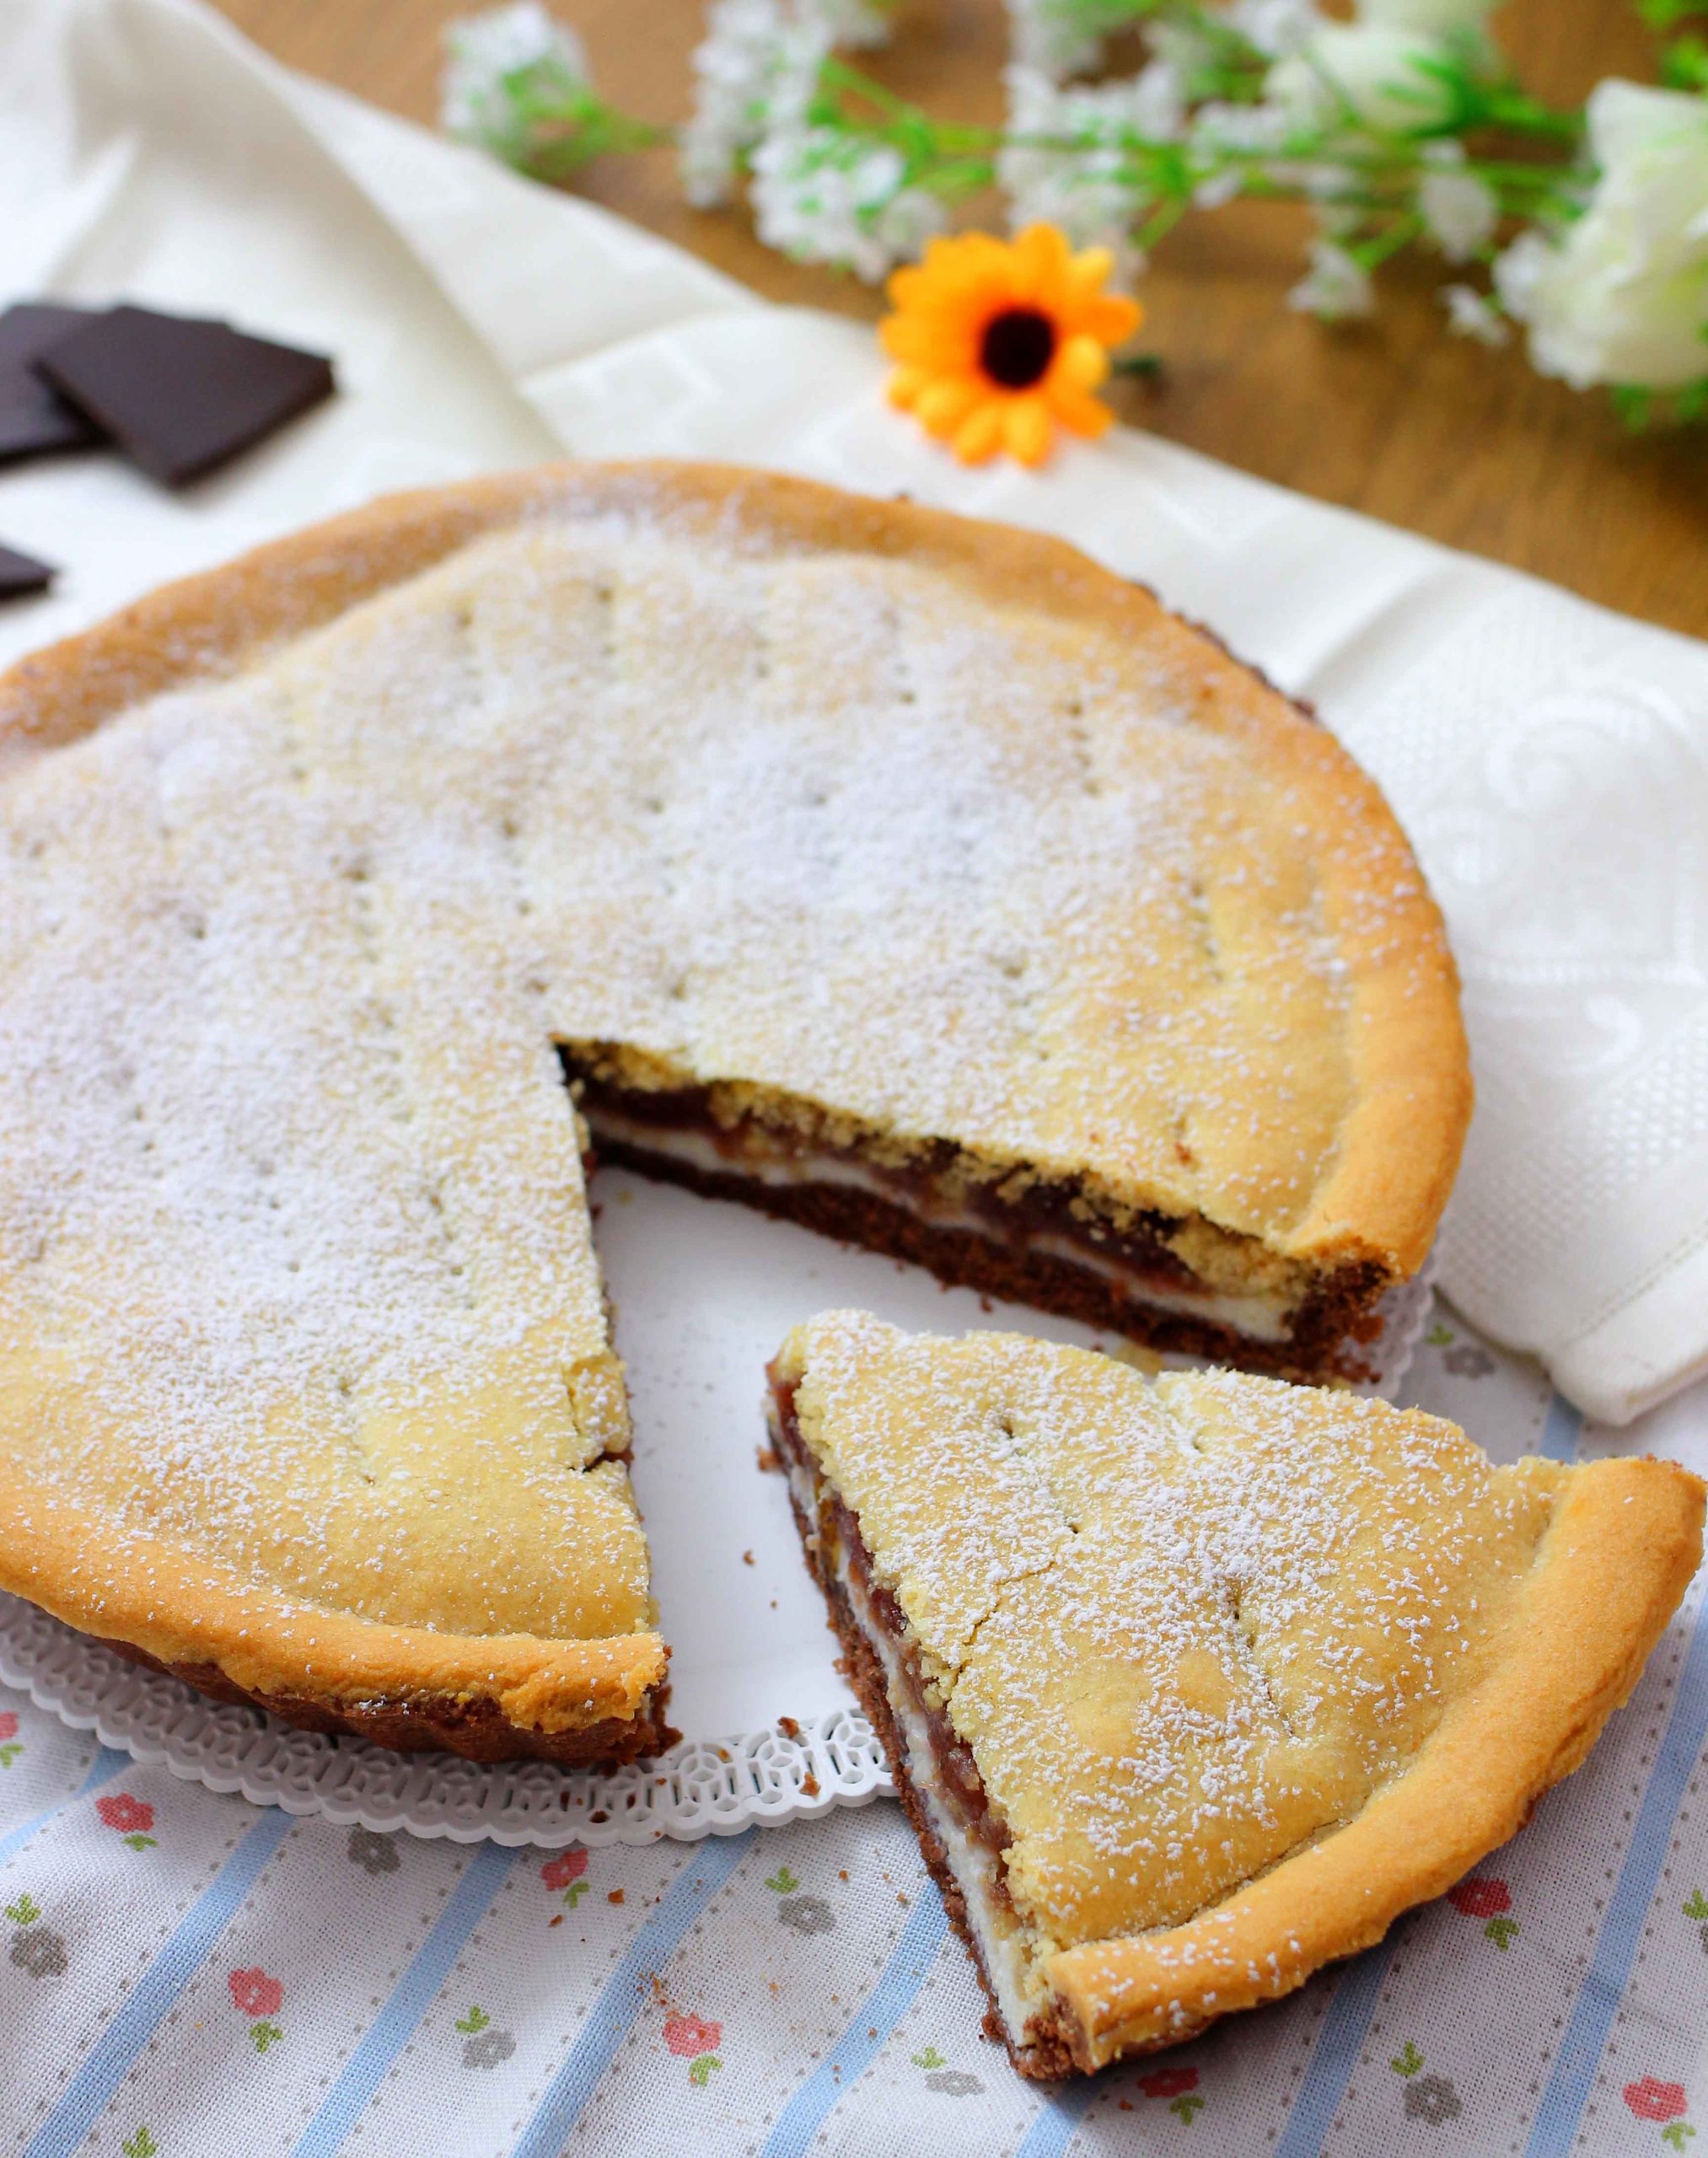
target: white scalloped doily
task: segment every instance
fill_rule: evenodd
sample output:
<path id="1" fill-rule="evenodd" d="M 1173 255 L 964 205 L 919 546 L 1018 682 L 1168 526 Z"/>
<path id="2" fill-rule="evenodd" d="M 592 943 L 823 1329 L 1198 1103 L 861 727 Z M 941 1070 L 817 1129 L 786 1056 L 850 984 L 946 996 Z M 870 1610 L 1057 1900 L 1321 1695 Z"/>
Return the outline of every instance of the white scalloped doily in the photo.
<path id="1" fill-rule="evenodd" d="M 19 1599 L 0 1594 L 0 1676 L 76 1728 L 94 1729 L 103 1742 L 217 1790 L 240 1792 L 247 1800 L 380 1831 L 548 1847 L 695 1840 L 868 1801 L 892 1788 L 880 1745 L 864 1715 L 847 1710 L 722 1742 L 686 1741 L 653 1762 L 604 1774 L 564 1771 L 544 1762 L 484 1765 L 438 1753 L 400 1754 L 357 1739 L 302 1731 L 251 1708 L 213 1703 L 176 1679 L 139 1667 Z"/>
<path id="2" fill-rule="evenodd" d="M 864 1303 L 917 1329 L 1012 1323 L 1087 1340 L 1085 1330 L 1007 1306 L 981 1307 L 970 1291 L 944 1292 L 928 1277 L 740 1209 L 614 1178 L 603 1188 L 634 1195 L 601 1238 L 620 1312 L 620 1336 L 636 1382 L 666 1389 L 647 1404 L 655 1427 L 686 1404 L 685 1429 L 658 1431 L 672 1471 L 662 1478 L 636 1470 L 656 1559 L 669 1549 L 683 1580 L 698 1584 L 700 1624 L 685 1624 L 665 1582 L 667 1634 L 684 1642 L 718 1631 L 722 1656 L 776 1674 L 748 1702 L 814 1701 L 818 1713 L 766 1721 L 742 1737 L 689 1739 L 655 1761 L 599 1774 L 532 1763 L 482 1765 L 440 1753 L 400 1754 L 360 1740 L 302 1731 L 253 1709 L 214 1703 L 175 1678 L 141 1668 L 21 1600 L 0 1594 L 0 1677 L 77 1728 L 94 1730 L 105 1743 L 217 1790 L 376 1830 L 545 1847 L 695 1840 L 867 1802 L 893 1788 L 878 1739 L 831 1669 L 835 1648 L 826 1631 L 818 1678 L 799 1664 L 802 1625 L 817 1632 L 823 1616 L 775 1477 L 753 1478 L 751 1377 L 798 1306 L 803 1261 L 830 1301 Z M 1409 1366 L 1431 1307 L 1434 1264 L 1389 1294 L 1371 1360 L 1379 1377 L 1358 1392 L 1392 1393 Z M 692 1360 L 670 1361 L 685 1341 L 684 1303 L 695 1282 L 734 1280 L 732 1306 L 704 1313 L 708 1346 L 729 1363 L 733 1334 L 735 1379 Z M 691 1670 L 677 1713 L 706 1727 L 740 1713 Z M 760 1580 L 788 1605 L 765 1626 L 722 1606 Z M 788 1578 L 754 1572 L 738 1559 L 727 1579 L 708 1572 L 717 1554 L 747 1543 Z M 684 1220 L 695 1229 L 694 1267 L 679 1281 L 667 1271 Z M 727 1451 L 701 1427 L 733 1433 Z"/>

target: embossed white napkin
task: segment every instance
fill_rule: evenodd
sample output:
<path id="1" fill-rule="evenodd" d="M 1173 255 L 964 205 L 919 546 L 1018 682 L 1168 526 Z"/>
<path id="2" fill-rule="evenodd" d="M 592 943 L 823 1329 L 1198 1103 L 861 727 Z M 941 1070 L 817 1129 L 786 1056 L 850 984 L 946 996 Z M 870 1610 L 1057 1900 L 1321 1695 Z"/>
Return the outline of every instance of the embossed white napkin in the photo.
<path id="1" fill-rule="evenodd" d="M 651 236 L 275 67 L 190 0 L 13 0 L 0 8 L 0 296 L 129 297 L 209 313 L 337 355 L 344 395 L 191 496 L 169 499 L 110 459 L 40 463 L 0 476 L 0 537 L 69 566 L 58 597 L 0 615 L 0 658 L 65 631 L 158 579 L 379 491 L 552 454 L 709 455 L 769 464 L 1057 530 L 1211 625 L 1321 714 L 1384 786 L 1418 845 L 1448 918 L 1464 976 L 1480 1099 L 1444 1239 L 1444 1286 L 1480 1328 L 1544 1359 L 1561 1388 L 1595 1417 L 1622 1424 L 1708 1369 L 1708 651 L 1493 566 L 1304 499 L 1138 432 L 1067 448 L 1047 473 L 963 472 L 886 411 L 870 336 L 830 316 L 772 308 Z"/>

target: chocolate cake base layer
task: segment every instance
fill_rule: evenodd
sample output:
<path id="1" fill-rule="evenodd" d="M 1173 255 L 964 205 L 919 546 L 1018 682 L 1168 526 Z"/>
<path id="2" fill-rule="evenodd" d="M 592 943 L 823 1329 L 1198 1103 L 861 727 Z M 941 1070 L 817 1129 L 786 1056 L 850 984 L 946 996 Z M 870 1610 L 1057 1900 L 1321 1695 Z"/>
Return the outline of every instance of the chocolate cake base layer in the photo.
<path id="1" fill-rule="evenodd" d="M 771 1184 L 733 1170 L 715 1172 L 617 1137 L 595 1135 L 596 1161 L 746 1205 L 841 1240 L 923 1266 L 944 1283 L 1053 1313 L 1149 1345 L 1305 1383 L 1372 1377 L 1356 1345 L 1380 1329 L 1370 1307 L 1383 1283 L 1378 1268 L 1344 1268 L 1300 1308 L 1291 1340 L 1267 1343 L 1186 1314 L 1166 1311 L 1128 1296 L 1114 1281 L 1055 1254 L 996 1241 L 973 1230 L 937 1223 L 870 1191 L 830 1182 Z"/>
<path id="2" fill-rule="evenodd" d="M 679 1741 L 680 1735 L 663 1720 L 669 1684 L 649 1693 L 642 1713 L 631 1720 L 607 1719 L 572 1731 L 551 1734 L 515 1725 L 491 1700 L 459 1701 L 448 1696 L 424 1700 L 382 1700 L 334 1705 L 298 1696 L 262 1694 L 244 1690 L 212 1664 L 169 1664 L 126 1642 L 109 1639 L 105 1643 L 129 1661 L 179 1679 L 219 1702 L 260 1710 L 298 1727 L 324 1733 L 358 1737 L 396 1751 L 440 1750 L 486 1764 L 535 1758 L 567 1768 L 615 1767 L 662 1752 Z"/>

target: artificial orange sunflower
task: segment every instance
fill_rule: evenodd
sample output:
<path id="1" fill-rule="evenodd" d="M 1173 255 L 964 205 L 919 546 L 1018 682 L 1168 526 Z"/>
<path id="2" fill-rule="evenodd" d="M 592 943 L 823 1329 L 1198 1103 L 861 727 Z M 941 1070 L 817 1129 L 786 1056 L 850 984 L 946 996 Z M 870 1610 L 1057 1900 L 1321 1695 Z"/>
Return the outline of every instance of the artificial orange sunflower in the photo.
<path id="1" fill-rule="evenodd" d="M 882 346 L 899 363 L 888 382 L 889 397 L 967 463 L 980 463 L 1002 448 L 1029 466 L 1048 455 L 1057 424 L 1085 436 L 1098 436 L 1112 421 L 1113 413 L 1093 393 L 1110 373 L 1109 350 L 1135 331 L 1143 316 L 1136 302 L 1104 290 L 1114 258 L 1105 248 L 1074 251 L 1059 228 L 1039 223 L 1007 243 L 979 232 L 932 240 L 920 265 L 895 271 L 887 287 L 894 310 L 878 325 Z"/>

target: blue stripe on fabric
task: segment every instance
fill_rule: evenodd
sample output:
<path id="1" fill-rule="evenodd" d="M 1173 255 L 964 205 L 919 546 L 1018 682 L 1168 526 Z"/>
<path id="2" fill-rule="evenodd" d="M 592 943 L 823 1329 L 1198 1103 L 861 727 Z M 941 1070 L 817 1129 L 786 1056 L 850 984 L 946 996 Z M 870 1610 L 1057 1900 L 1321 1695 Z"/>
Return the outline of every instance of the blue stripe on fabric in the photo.
<path id="1" fill-rule="evenodd" d="M 531 2119 L 511 2151 L 511 2158 L 556 2158 L 642 2010 L 646 1978 L 667 1958 L 751 1848 L 759 1832 L 750 1828 L 737 1837 L 708 1840 L 681 1870 L 604 1987 Z"/>
<path id="2" fill-rule="evenodd" d="M 519 1853 L 489 1842 L 482 1844 L 465 1868 L 443 1911 L 347 2062 L 337 2081 L 296 2145 L 296 2158 L 329 2158 L 338 2150 L 443 1985 L 460 1949 L 489 1907 Z"/>
<path id="3" fill-rule="evenodd" d="M 22 2158 L 67 2158 L 79 2148 L 133 2064 L 201 1965 L 294 1822 L 289 1814 L 271 1808 L 245 1834 L 209 1887 L 203 1892 L 123 2001 L 30 2142 Z"/>
<path id="4" fill-rule="evenodd" d="M 1547 1457 L 1569 1464 L 1576 1461 L 1583 1420 L 1582 1414 L 1556 1392 L 1550 1398 L 1540 1443 L 1540 1452 Z"/>
<path id="5" fill-rule="evenodd" d="M 1072 2091 L 1046 2098 L 1029 2131 L 1015 2154 L 1015 2158 L 1061 2158 L 1097 2095 L 1097 2086 L 1083 2081 Z"/>
<path id="6" fill-rule="evenodd" d="M 1649 1780 L 1620 1875 L 1603 1919 L 1593 1959 L 1579 1993 L 1533 2122 L 1526 2158 L 1556 2158 L 1570 2150 L 1633 1963 L 1670 1844 L 1676 1813 L 1708 1733 L 1708 1600 L 1697 1615 L 1665 1735 Z"/>
<path id="7" fill-rule="evenodd" d="M 898 1945 L 870 1994 L 850 2021 L 830 2057 L 795 2091 L 777 2121 L 764 2148 L 763 2158 L 800 2158 L 839 2096 L 865 2071 L 916 1999 L 939 1954 L 947 1930 L 947 1919 L 939 1895 L 929 1885 L 918 1898 Z"/>
<path id="8" fill-rule="evenodd" d="M 1340 1980 L 1300 2089 L 1273 2153 L 1275 2158 L 1318 2158 L 1324 2139 L 1340 2106 L 1369 2030 L 1394 1952 L 1393 1936 L 1352 1962 Z"/>
<path id="9" fill-rule="evenodd" d="M 101 1746 L 80 1786 L 0 1839 L 0 1865 L 5 1862 L 61 1812 L 109 1780 L 123 1769 L 133 1764 L 132 1757 L 117 1750 Z"/>

